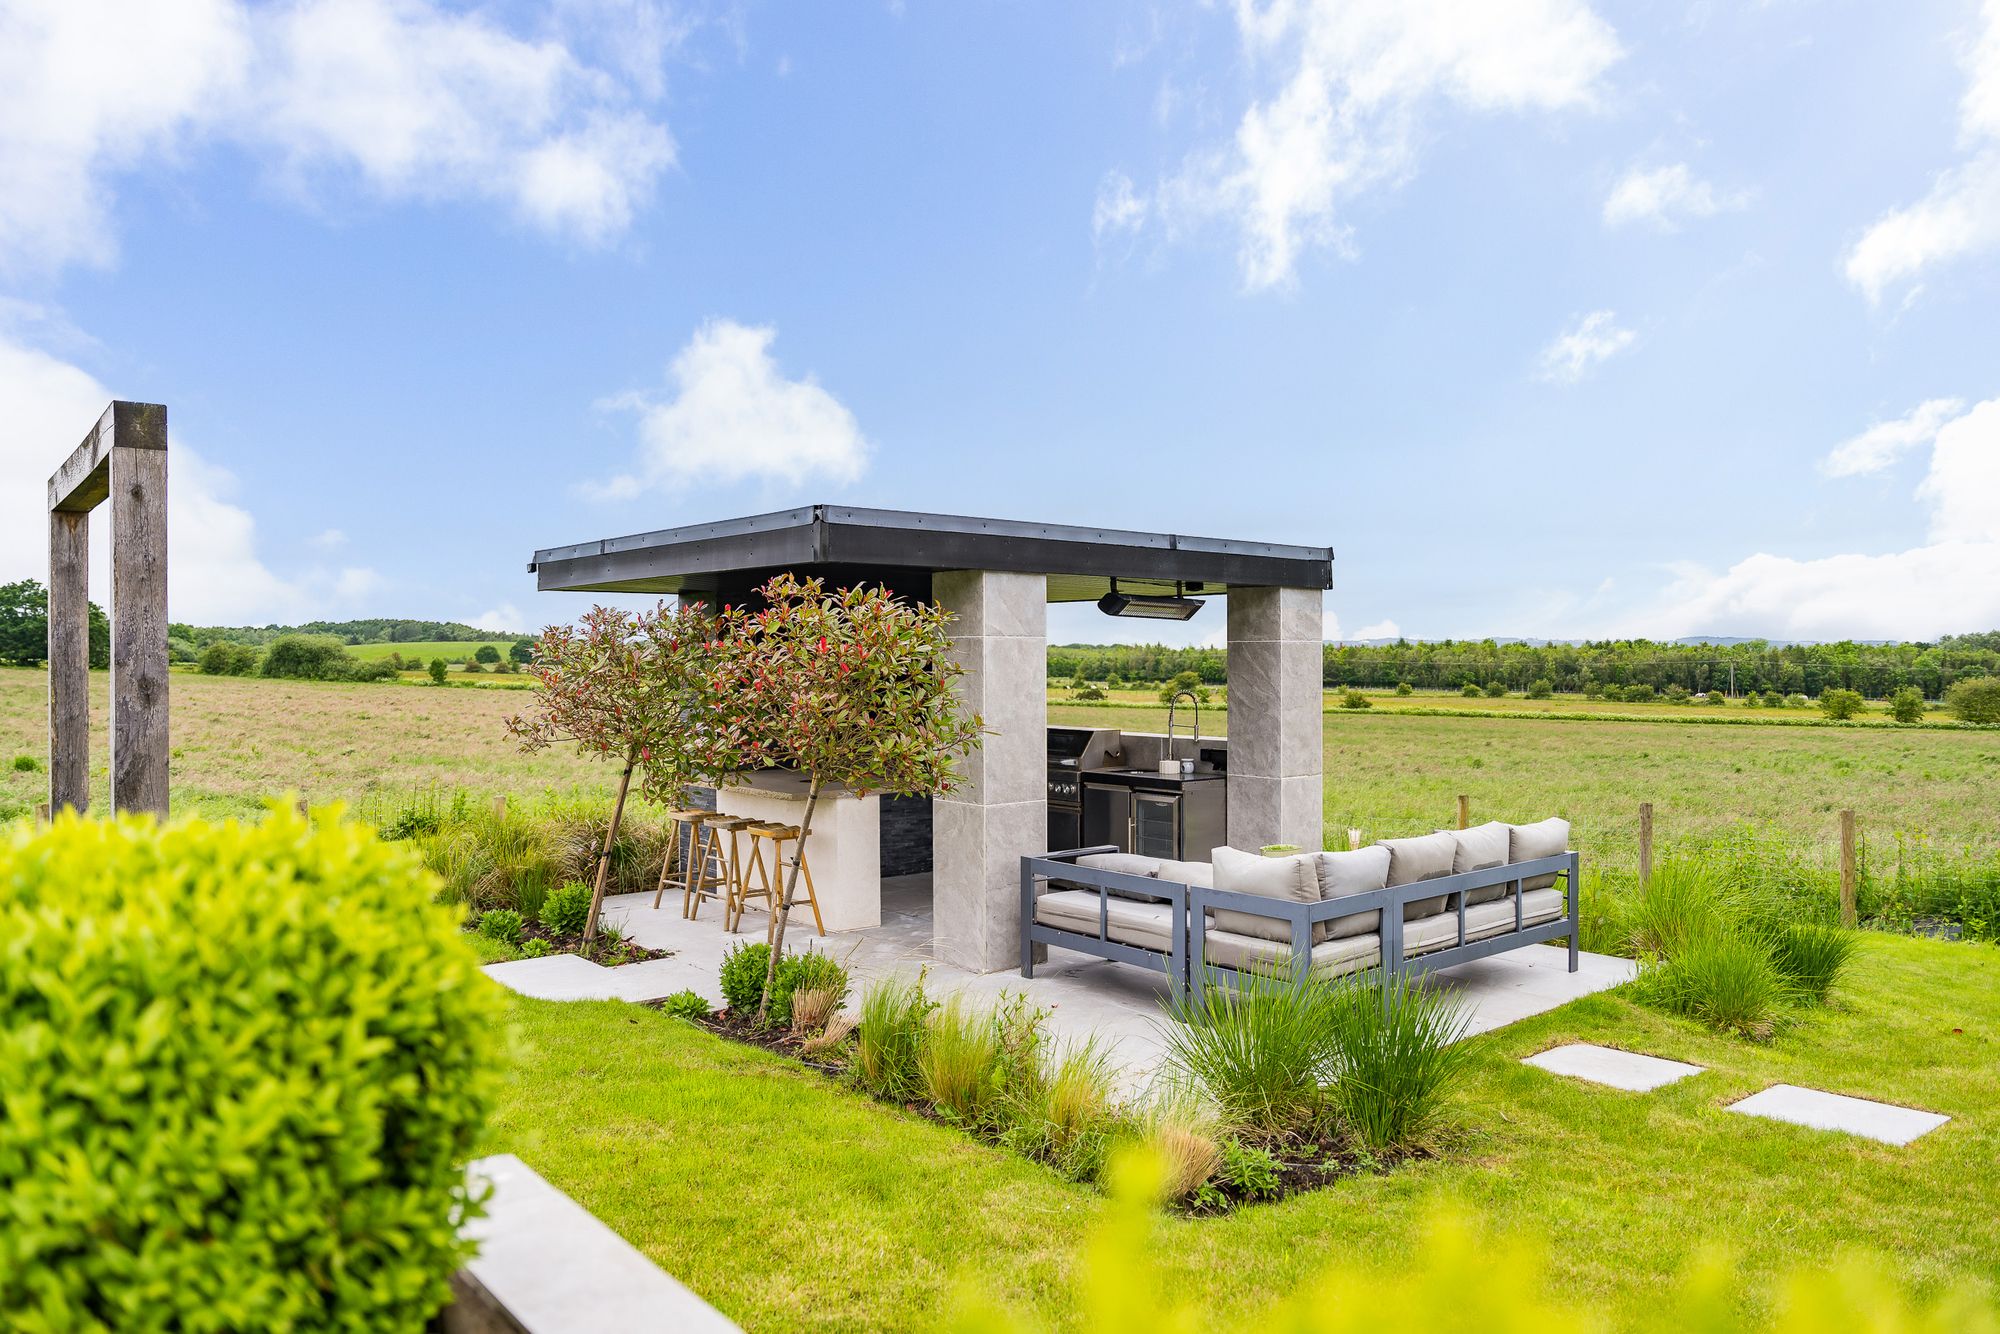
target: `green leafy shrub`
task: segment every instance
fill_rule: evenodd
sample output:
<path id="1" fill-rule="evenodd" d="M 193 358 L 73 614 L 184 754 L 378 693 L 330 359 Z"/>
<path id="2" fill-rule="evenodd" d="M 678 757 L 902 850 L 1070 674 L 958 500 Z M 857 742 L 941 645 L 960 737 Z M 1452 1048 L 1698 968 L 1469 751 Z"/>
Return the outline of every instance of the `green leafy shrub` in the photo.
<path id="1" fill-rule="evenodd" d="M 1849 720 L 1861 714 L 1864 704 L 1863 698 L 1858 692 L 1843 688 L 1832 688 L 1822 692 L 1819 698 L 1819 706 L 1822 713 L 1828 720 L 1841 721 Z M 1765 702 L 1769 706 L 1772 701 L 1767 698 Z"/>
<path id="2" fill-rule="evenodd" d="M 1725 695 L 1720 690 L 1709 690 L 1703 697 L 1703 702 L 1708 705 L 1715 706 L 1723 706 L 1726 701 Z"/>
<path id="3" fill-rule="evenodd" d="M 579 935 L 584 928 L 593 892 L 592 886 L 578 880 L 567 880 L 546 894 L 540 909 L 539 920 L 546 929 L 560 935 Z"/>
<path id="4" fill-rule="evenodd" d="M 1783 707 L 1785 703 L 1785 697 L 1781 692 L 1774 689 L 1766 689 L 1762 694 L 1762 700 L 1765 707 L 1774 708 Z"/>
<path id="5" fill-rule="evenodd" d="M 1781 978 L 1799 999 L 1822 1003 L 1847 967 L 1857 946 L 1854 933 L 1840 928 L 1812 922 L 1791 922 L 1779 927 L 1771 936 L 1767 946 L 1773 963 Z"/>
<path id="6" fill-rule="evenodd" d="M 428 674 L 433 684 L 439 686 L 445 685 L 447 680 L 448 668 L 444 660 L 440 657 L 433 657 L 428 666 Z"/>
<path id="7" fill-rule="evenodd" d="M 828 956 L 810 951 L 794 955 L 788 955 L 780 961 L 772 987 L 766 1020 L 772 1027 L 785 1028 L 791 1025 L 793 996 L 801 992 L 831 993 L 829 1012 L 844 1003 L 848 993 L 848 977 L 845 968 Z M 754 1010 L 756 1003 L 754 998 L 750 1006 Z"/>
<path id="8" fill-rule="evenodd" d="M 326 635 L 287 634 L 278 636 L 265 650 L 260 670 L 264 677 L 318 680 L 345 680 L 351 675 L 353 662 L 339 638 Z"/>
<path id="9" fill-rule="evenodd" d="M 1217 1142 L 1220 1153 L 1213 1180 L 1219 1185 L 1228 1186 L 1241 1196 L 1249 1198 L 1269 1198 L 1277 1195 L 1281 1185 L 1278 1161 L 1268 1149 L 1228 1136 Z"/>
<path id="10" fill-rule="evenodd" d="M 1552 698 L 1553 692 L 1553 685 L 1548 679 L 1535 679 L 1529 686 L 1526 692 L 1526 696 L 1531 699 L 1543 700 Z"/>
<path id="11" fill-rule="evenodd" d="M 1449 988 L 1427 988 L 1405 975 L 1390 979 L 1385 990 L 1378 976 L 1364 973 L 1339 985 L 1332 1007 L 1331 1060 L 1334 1077 L 1329 1097 L 1342 1122 L 1361 1144 L 1378 1151 L 1413 1147 L 1440 1123 L 1452 1088 L 1468 1068 L 1472 1053 L 1462 1039 L 1470 1016 Z"/>
<path id="12" fill-rule="evenodd" d="M 475 651 L 474 656 L 475 660 L 483 664 L 498 664 L 501 660 L 501 655 L 497 647 L 491 644 L 482 644 Z"/>
<path id="13" fill-rule="evenodd" d="M 483 936 L 509 944 L 519 943 L 524 925 L 524 919 L 520 913 L 511 909 L 493 909 L 482 914 L 478 923 L 478 930 Z"/>
<path id="14" fill-rule="evenodd" d="M 1235 986 L 1212 980 L 1170 1000 L 1165 1046 L 1166 1067 L 1206 1093 L 1219 1110 L 1227 1127 L 1270 1140 L 1309 1130 L 1319 1119 L 1324 1106 L 1323 1079 L 1337 1021 L 1335 986 L 1316 974 L 1296 983 L 1283 970 L 1243 975 Z"/>
<path id="15" fill-rule="evenodd" d="M 198 660 L 198 669 L 202 674 L 239 676 L 252 674 L 258 666 L 259 652 L 255 647 L 218 640 L 203 650 Z"/>
<path id="16" fill-rule="evenodd" d="M 1339 706 L 1345 709 L 1356 710 L 1372 708 L 1372 700 L 1360 691 L 1351 688 L 1344 691 Z"/>
<path id="17" fill-rule="evenodd" d="M 726 951 L 721 965 L 719 979 L 725 1006 L 738 1017 L 754 1014 L 763 996 L 771 949 L 767 943 L 745 941 L 734 944 Z"/>
<path id="18" fill-rule="evenodd" d="M 1768 1038 L 1775 1029 L 1779 1008 L 1787 998 L 1787 989 L 1766 943 L 1749 933 L 1719 929 L 1693 937 L 1677 953 L 1644 967 L 1635 985 L 1639 998 L 1671 1013 L 1691 1017 L 1715 1029 L 1755 1039 Z"/>
<path id="19" fill-rule="evenodd" d="M 1945 692 L 1945 705 L 1961 722 L 1979 725 L 2000 725 L 2000 677 L 1978 677 L 1963 679 L 1953 683 Z"/>
<path id="20" fill-rule="evenodd" d="M 1484 689 L 1484 694 L 1490 698 L 1501 698 L 1507 695 L 1507 688 L 1504 682 L 1496 680 L 1488 683 Z"/>
<path id="21" fill-rule="evenodd" d="M 1414 686 L 1408 681 L 1398 681 L 1395 687 L 1395 692 L 1398 697 L 1408 697 L 1414 695 Z"/>
<path id="22" fill-rule="evenodd" d="M 1463 698 L 1478 698 L 1482 693 L 1479 686 L 1470 681 L 1461 686 L 1460 692 Z"/>
<path id="23" fill-rule="evenodd" d="M 1763 703 L 1762 697 L 1756 691 L 1747 691 L 1743 697 L 1743 705 L 1748 708 L 1757 708 L 1762 707 Z"/>
<path id="24" fill-rule="evenodd" d="M 1656 697 L 1656 692 L 1651 685 L 1634 683 L 1625 687 L 1621 696 L 1623 701 L 1627 703 L 1651 703 Z"/>
<path id="25" fill-rule="evenodd" d="M 373 660 L 354 660 L 348 670 L 346 678 L 356 682 L 372 682 L 393 679 L 397 674 L 397 668 L 391 663 L 383 658 Z"/>
<path id="26" fill-rule="evenodd" d="M 1668 685 L 1663 693 L 1666 700 L 1673 704 L 1685 704 L 1689 702 L 1691 695 L 1687 688 L 1676 682 Z"/>
<path id="27" fill-rule="evenodd" d="M 890 978 L 876 983 L 862 994 L 854 1061 L 851 1068 L 858 1083 L 876 1096 L 903 1102 L 918 1095 L 924 1085 L 917 1061 L 923 1046 L 927 1019 L 935 1004 L 926 995 L 922 976 L 909 980 Z"/>
<path id="28" fill-rule="evenodd" d="M 546 957 L 553 952 L 552 947 L 546 939 L 541 937 L 531 937 L 520 945 L 519 952 L 522 957 L 531 958 Z"/>
<path id="29" fill-rule="evenodd" d="M 0 1117 L 0 1307 L 10 1328 L 53 1330 L 418 1329 L 449 1299 L 448 1277 L 471 1252 L 460 1229 L 478 1210 L 462 1174 L 487 1118 L 501 1014 L 451 911 L 432 905 L 432 881 L 414 856 L 357 825 L 307 822 L 282 808 L 254 825 L 59 818 L 43 832 L 22 825 L 0 836 L 0 1076 L 9 1114 Z"/>
<path id="30" fill-rule="evenodd" d="M 1921 722 L 1925 712 L 1926 702 L 1921 691 L 1912 686 L 1904 686 L 1893 692 L 1888 703 L 1889 713 L 1896 722 L 1904 724 L 1913 724 Z"/>
<path id="31" fill-rule="evenodd" d="M 43 767 L 41 760 L 31 754 L 21 754 L 15 756 L 12 761 L 12 767 L 15 772 L 40 772 Z"/>
<path id="32" fill-rule="evenodd" d="M 711 1016 L 712 1010 L 708 1000 L 691 989 L 681 991 L 668 996 L 660 1002 L 660 1009 L 667 1014 L 692 1021 L 705 1020 Z"/>
<path id="33" fill-rule="evenodd" d="M 1784 703 L 1787 708 L 1804 709 L 1810 707 L 1812 701 L 1802 693 L 1793 693 L 1784 697 Z"/>

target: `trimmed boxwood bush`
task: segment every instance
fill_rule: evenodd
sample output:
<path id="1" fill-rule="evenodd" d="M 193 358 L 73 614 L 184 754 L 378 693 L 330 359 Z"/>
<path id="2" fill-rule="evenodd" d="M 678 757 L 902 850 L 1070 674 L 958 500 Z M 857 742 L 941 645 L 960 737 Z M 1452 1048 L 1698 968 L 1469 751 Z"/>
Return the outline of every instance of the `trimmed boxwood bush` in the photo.
<path id="1" fill-rule="evenodd" d="M 62 817 L 42 832 L 22 824 L 0 834 L 0 1193 L 0 1306 L 10 1327 L 53 1330 L 420 1329 L 449 1296 L 448 1277 L 469 1253 L 458 1230 L 476 1210 L 461 1175 L 488 1111 L 499 1010 L 448 910 L 431 904 L 437 884 L 407 848 L 379 842 L 367 829 L 275 811 L 259 826 Z"/>

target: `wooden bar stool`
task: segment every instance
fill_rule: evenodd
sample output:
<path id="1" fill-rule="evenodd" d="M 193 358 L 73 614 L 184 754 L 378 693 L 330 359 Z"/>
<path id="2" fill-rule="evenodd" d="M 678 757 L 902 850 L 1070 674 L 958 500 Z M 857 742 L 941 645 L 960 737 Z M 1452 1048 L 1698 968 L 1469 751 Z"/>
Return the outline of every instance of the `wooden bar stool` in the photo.
<path id="1" fill-rule="evenodd" d="M 757 825 L 759 821 L 746 817 L 718 815 L 704 822 L 709 844 L 708 861 L 704 863 L 708 892 L 705 897 L 720 898 L 723 904 L 725 930 L 736 931 L 734 904 L 738 901 L 743 883 L 741 851 L 738 834 Z"/>
<path id="2" fill-rule="evenodd" d="M 788 868 L 785 853 L 786 844 L 793 844 L 793 859 L 798 862 L 804 902 L 810 905 L 818 935 L 827 935 L 797 826 L 776 824 L 757 824 L 748 829 L 751 840 L 751 853 L 735 904 L 736 925 L 731 930 L 740 930 L 740 919 L 749 897 L 762 898 L 770 915 L 766 938 L 775 936 L 776 910 L 784 891 Z M 769 843 L 769 860 L 765 860 L 764 847 Z M 759 883 L 752 883 L 751 875 L 759 876 Z"/>
<path id="3" fill-rule="evenodd" d="M 701 830 L 704 823 L 715 817 L 715 812 L 694 808 L 671 811 L 668 818 L 674 827 L 667 854 L 664 858 L 653 907 L 659 908 L 665 892 L 669 887 L 683 889 L 683 916 L 689 916 L 689 895 L 693 893 L 694 873 L 701 863 L 704 846 Z M 684 835 L 687 849 L 685 855 L 681 851 Z"/>

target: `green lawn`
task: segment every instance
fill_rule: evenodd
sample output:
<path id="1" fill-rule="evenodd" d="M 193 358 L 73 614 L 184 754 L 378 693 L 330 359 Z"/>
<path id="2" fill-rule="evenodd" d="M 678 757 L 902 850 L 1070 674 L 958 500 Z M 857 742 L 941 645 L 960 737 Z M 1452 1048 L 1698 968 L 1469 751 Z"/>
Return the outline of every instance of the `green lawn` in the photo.
<path id="1" fill-rule="evenodd" d="M 426 663 L 434 657 L 443 658 L 449 663 L 461 662 L 474 656 L 480 647 L 491 645 L 504 658 L 515 641 L 509 637 L 485 641 L 421 641 L 394 643 L 367 643 L 348 646 L 347 652 L 356 659 L 367 660 L 385 658 L 396 652 L 406 659 L 420 659 Z"/>
<path id="2" fill-rule="evenodd" d="M 1604 993 L 1475 1041 L 1479 1059 L 1458 1111 L 1466 1142 L 1453 1156 L 1213 1220 L 1162 1219 L 1157 1230 L 1171 1295 L 1234 1325 L 1296 1289 L 1331 1259 L 1398 1266 L 1441 1203 L 1467 1210 L 1491 1227 L 1548 1241 L 1551 1290 L 1630 1326 L 1703 1248 L 1719 1243 L 1739 1258 L 1743 1305 L 1764 1308 L 1780 1275 L 1857 1247 L 1880 1253 L 1903 1282 L 1924 1293 L 1967 1280 L 2000 1284 L 2000 955 L 1990 948 L 1869 935 L 1837 1000 L 1761 1047 L 1726 1039 Z M 819 1076 L 635 1006 L 514 1002 L 514 1070 L 493 1129 L 493 1150 L 513 1151 L 746 1327 L 934 1328 L 964 1279 L 1049 1323 L 1073 1327 L 1071 1273 L 1082 1235 L 1103 1209 L 1098 1194 L 943 1128 L 878 1106 Z M 1915 1105 L 1953 1115 L 1952 1123 L 1905 1149 L 1741 1117 L 1723 1105 L 1780 1080 Z M 1519 1057 L 1576 1038 L 1708 1065 L 1709 1072 L 1654 1094 L 1632 1095 L 1563 1080 L 1518 1064 Z"/>

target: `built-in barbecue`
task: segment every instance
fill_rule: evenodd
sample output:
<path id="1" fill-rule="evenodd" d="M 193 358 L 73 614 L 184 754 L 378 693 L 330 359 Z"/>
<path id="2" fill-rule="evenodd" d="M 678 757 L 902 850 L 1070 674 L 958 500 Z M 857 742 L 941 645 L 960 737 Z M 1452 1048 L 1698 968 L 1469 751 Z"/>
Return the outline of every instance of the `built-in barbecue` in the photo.
<path id="1" fill-rule="evenodd" d="M 1050 727 L 1049 738 L 1048 817 L 1050 850 L 1109 845 L 1128 852 L 1170 859 L 1203 861 L 1226 840 L 1226 740 L 1121 733 L 1118 729 Z"/>

